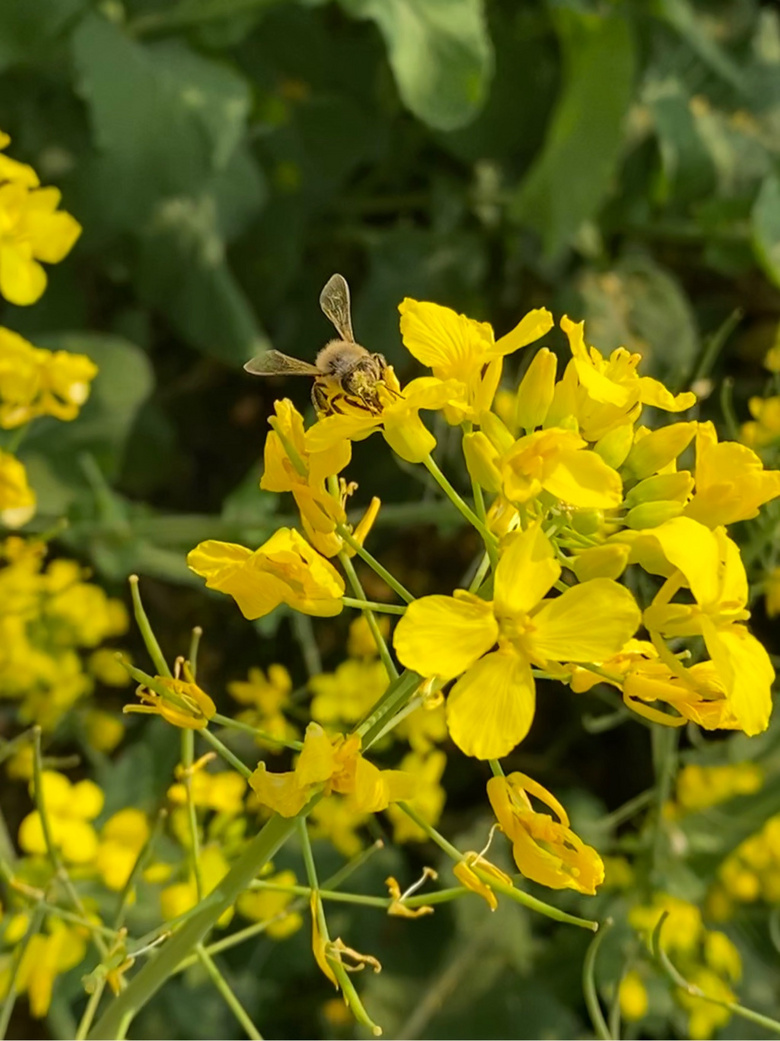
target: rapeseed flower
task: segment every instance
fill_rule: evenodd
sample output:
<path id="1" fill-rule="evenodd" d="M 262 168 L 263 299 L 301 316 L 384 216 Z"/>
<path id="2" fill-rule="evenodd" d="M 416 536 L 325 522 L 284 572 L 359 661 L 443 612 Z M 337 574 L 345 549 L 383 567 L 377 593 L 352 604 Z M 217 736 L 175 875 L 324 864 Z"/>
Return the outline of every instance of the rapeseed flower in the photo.
<path id="1" fill-rule="evenodd" d="M 97 366 L 85 355 L 63 351 L 53 351 L 35 347 L 18 334 L 7 328 L 0 327 L 0 428 L 11 429 L 21 426 L 40 416 L 49 415 L 63 421 L 74 420 L 90 394 L 91 384 L 98 372 Z"/>
<path id="2" fill-rule="evenodd" d="M 522 874 L 531 880 L 554 889 L 573 889 L 583 894 L 594 895 L 604 876 L 604 866 L 596 850 L 586 844 L 571 830 L 567 813 L 555 797 L 541 785 L 523 773 L 513 773 L 505 777 L 493 777 L 488 781 L 487 788 L 489 800 L 503 831 L 512 844 L 515 863 Z M 556 818 L 534 810 L 529 796 L 533 796 L 552 810 Z"/>
<path id="3" fill-rule="evenodd" d="M 555 598 L 543 599 L 562 573 L 552 546 L 537 523 L 511 537 L 495 571 L 494 601 L 490 602 L 459 589 L 453 596 L 426 596 L 410 604 L 394 632 L 394 646 L 402 664 L 424 675 L 458 680 L 447 698 L 447 722 L 451 737 L 463 752 L 484 759 L 506 756 L 528 733 L 535 711 L 535 685 L 530 666 L 559 671 L 559 662 L 601 661 L 618 652 L 639 626 L 640 611 L 628 590 L 609 579 L 595 579 L 570 588 Z"/>
<path id="4" fill-rule="evenodd" d="M 456 381 L 458 388 L 455 397 L 444 405 L 444 413 L 449 422 L 457 424 L 465 420 L 477 420 L 480 414 L 490 408 L 501 377 L 503 357 L 537 340 L 553 327 L 552 315 L 545 307 L 528 313 L 511 332 L 496 340 L 492 327 L 487 323 L 476 321 L 438 304 L 406 298 L 399 306 L 401 335 L 405 346 L 416 359 L 429 368 L 439 380 Z"/>
<path id="5" fill-rule="evenodd" d="M 441 782 L 447 763 L 446 753 L 438 749 L 433 749 L 425 753 L 411 751 L 401 760 L 400 769 L 415 778 L 415 790 L 413 796 L 408 800 L 418 816 L 431 826 L 435 826 L 441 817 L 446 801 L 446 792 Z M 393 838 L 396 843 L 427 841 L 428 835 L 422 828 L 397 806 L 390 805 L 387 810 L 387 814 L 393 825 Z"/>
<path id="6" fill-rule="evenodd" d="M 211 540 L 201 543 L 187 555 L 187 563 L 191 570 L 206 579 L 206 587 L 232 595 L 245 618 L 254 619 L 265 616 L 282 603 L 303 613 L 318 616 L 336 616 L 343 608 L 344 581 L 333 566 L 304 540 L 296 530 L 281 528 L 255 551 L 239 545 Z"/>
<path id="7" fill-rule="evenodd" d="M 298 814 L 315 793 L 323 791 L 326 795 L 335 792 L 349 795 L 351 808 L 360 812 L 377 812 L 386 808 L 391 802 L 412 797 L 415 789 L 415 778 L 398 770 L 380 770 L 361 755 L 359 735 L 328 737 L 318 723 L 310 723 L 307 728 L 303 747 L 294 770 L 286 773 L 269 773 L 262 762 L 248 780 L 261 803 L 285 817 L 291 817 Z"/>
<path id="8" fill-rule="evenodd" d="M 149 824 L 145 813 L 134 807 L 126 807 L 111 816 L 102 827 L 96 857 L 96 866 L 105 885 L 113 891 L 122 891 L 127 883 L 140 854 L 150 835 Z"/>
<path id="9" fill-rule="evenodd" d="M 124 706 L 124 713 L 134 713 L 157 714 L 173 725 L 185 729 L 204 729 L 216 712 L 216 707 L 212 699 L 193 680 L 189 669 L 185 665 L 185 679 L 158 676 L 149 678 L 137 687 L 136 692 L 142 703 L 138 705 L 134 704 Z"/>
<path id="10" fill-rule="evenodd" d="M 15 988 L 18 994 L 26 993 L 29 1001 L 30 1014 L 37 1019 L 45 1017 L 50 1008 L 54 984 L 57 977 L 78 965 L 86 955 L 85 930 L 68 925 L 57 919 L 49 917 L 46 929 L 32 936 L 23 953 L 15 979 Z M 4 997 L 10 978 L 10 966 L 0 966 L 0 998 Z"/>
<path id="11" fill-rule="evenodd" d="M 675 803 L 670 807 L 670 811 L 678 814 L 682 812 L 698 812 L 740 795 L 752 794 L 760 790 L 763 784 L 764 776 L 763 771 L 758 764 L 750 762 L 730 764 L 705 765 L 693 763 L 686 764 L 677 776 Z"/>
<path id="12" fill-rule="evenodd" d="M 299 730 L 284 716 L 284 711 L 290 707 L 290 697 L 293 687 L 290 675 L 286 668 L 279 664 L 271 664 L 266 672 L 256 667 L 250 667 L 246 681 L 233 681 L 227 684 L 228 693 L 241 704 L 248 706 L 237 718 L 254 726 L 283 742 L 297 740 Z M 256 744 L 278 751 L 279 746 L 265 741 L 259 734 L 256 738 Z"/>
<path id="13" fill-rule="evenodd" d="M 286 911 L 289 904 L 296 899 L 294 892 L 285 892 L 280 889 L 264 888 L 248 890 L 240 894 L 236 903 L 236 910 L 244 917 L 252 921 L 266 923 L 264 934 L 276 940 L 285 939 L 303 926 L 303 918 L 297 911 Z M 294 886 L 298 882 L 293 871 L 286 870 L 262 879 L 270 885 L 282 886 Z"/>
<path id="14" fill-rule="evenodd" d="M 76 864 L 86 864 L 94 861 L 98 850 L 98 836 L 91 821 L 101 813 L 104 801 L 103 792 L 95 783 L 87 779 L 72 784 L 66 776 L 56 771 L 44 770 L 41 776 L 41 797 L 53 846 L 60 851 L 65 862 Z M 48 853 L 43 825 L 39 811 L 35 809 L 25 817 L 20 824 L 18 838 L 20 847 L 24 852 L 41 856 Z"/>
<path id="15" fill-rule="evenodd" d="M 7 527 L 21 527 L 31 519 L 36 510 L 36 496 L 29 484 L 25 467 L 16 457 L 9 453 L 0 450 L 0 521 Z"/>

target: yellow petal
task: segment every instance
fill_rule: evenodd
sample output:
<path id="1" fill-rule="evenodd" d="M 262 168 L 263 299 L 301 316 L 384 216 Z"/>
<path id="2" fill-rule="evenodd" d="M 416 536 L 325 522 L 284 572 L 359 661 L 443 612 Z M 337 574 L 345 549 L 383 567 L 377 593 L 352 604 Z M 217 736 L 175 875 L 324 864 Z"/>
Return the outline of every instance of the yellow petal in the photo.
<path id="1" fill-rule="evenodd" d="M 544 489 L 564 502 L 583 509 L 607 509 L 617 507 L 621 502 L 623 493 L 621 477 L 596 452 L 585 450 L 564 450 L 560 451 L 555 468 L 542 481 Z"/>
<path id="2" fill-rule="evenodd" d="M 395 629 L 393 641 L 399 660 L 407 667 L 427 676 L 437 675 L 446 678 L 453 678 L 464 671 L 494 645 L 498 634 L 498 625 L 493 615 L 492 604 L 474 597 L 463 598 L 435 595 L 421 598 L 411 603 Z"/>
<path id="3" fill-rule="evenodd" d="M 529 311 L 513 330 L 501 337 L 490 351 L 491 355 L 498 355 L 505 356 L 537 340 L 548 332 L 553 327 L 553 320 L 551 312 L 546 307 Z"/>
<path id="4" fill-rule="evenodd" d="M 501 615 L 530 611 L 545 595 L 560 576 L 561 566 L 557 563 L 552 546 L 538 523 L 530 526 L 526 531 L 508 536 L 505 550 L 502 554 L 495 574 L 495 611 Z"/>
<path id="5" fill-rule="evenodd" d="M 261 803 L 286 818 L 296 816 L 303 808 L 311 796 L 311 788 L 301 787 L 294 772 L 271 773 L 266 770 L 265 763 L 260 763 L 248 780 Z"/>
<path id="6" fill-rule="evenodd" d="M 333 744 L 321 726 L 317 722 L 312 722 L 307 725 L 303 747 L 295 768 L 295 773 L 299 783 L 303 786 L 321 783 L 329 779 L 337 768 L 336 756 Z"/>
<path id="7" fill-rule="evenodd" d="M 525 660 L 513 652 L 498 651 L 490 654 L 473 665 L 454 686 L 447 699 L 447 723 L 452 739 L 465 754 L 481 759 L 500 758 L 509 754 L 526 736 L 533 720 L 535 708 L 535 688 L 530 668 Z"/>
<path id="8" fill-rule="evenodd" d="M 586 662 L 600 662 L 619 652 L 638 627 L 641 620 L 641 613 L 632 595 L 626 588 L 611 580 L 598 578 L 573 587 L 554 599 L 548 601 L 533 616 L 535 631 L 527 636 L 528 646 L 532 654 L 540 660 Z"/>
<path id="9" fill-rule="evenodd" d="M 383 426 L 385 439 L 390 447 L 399 457 L 407 462 L 416 464 L 422 462 L 436 446 L 436 440 L 415 411 L 399 414 L 385 414 Z"/>
<path id="10" fill-rule="evenodd" d="M 22 306 L 33 304 L 42 296 L 47 284 L 47 277 L 43 267 L 14 244 L 0 245 L 0 292 L 10 303 Z"/>
<path id="11" fill-rule="evenodd" d="M 725 682 L 729 704 L 741 727 L 748 736 L 753 736 L 767 729 L 772 708 L 771 687 L 775 677 L 775 670 L 763 645 L 749 633 L 745 626 L 736 624 L 717 628 L 705 616 L 702 620 L 702 630 L 709 653 Z"/>
<path id="12" fill-rule="evenodd" d="M 493 331 L 489 324 L 477 322 L 446 307 L 430 302 L 421 302 L 406 297 L 399 306 L 401 335 L 406 348 L 421 363 L 435 370 L 449 371 L 459 369 L 479 360 L 494 344 Z"/>

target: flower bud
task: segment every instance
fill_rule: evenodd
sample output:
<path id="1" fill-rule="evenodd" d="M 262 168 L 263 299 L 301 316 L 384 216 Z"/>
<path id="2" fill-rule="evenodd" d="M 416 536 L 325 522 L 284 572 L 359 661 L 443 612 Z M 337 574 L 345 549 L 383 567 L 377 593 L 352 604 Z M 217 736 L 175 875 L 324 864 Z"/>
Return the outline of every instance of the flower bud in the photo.
<path id="1" fill-rule="evenodd" d="M 637 477 L 641 479 L 657 473 L 674 461 L 688 446 L 696 433 L 697 424 L 693 422 L 682 422 L 669 425 L 650 432 L 637 431 L 637 439 L 626 460 L 626 467 Z"/>
<path id="2" fill-rule="evenodd" d="M 516 403 L 516 420 L 519 426 L 529 432 L 543 425 L 553 399 L 557 366 L 557 359 L 554 353 L 547 348 L 541 348 L 533 358 L 518 388 Z"/>
<path id="3" fill-rule="evenodd" d="M 472 478 L 480 485 L 491 493 L 496 494 L 501 490 L 501 476 L 497 464 L 499 455 L 496 449 L 488 438 L 481 430 L 464 436 L 463 441 L 463 451 L 468 471 Z"/>
<path id="4" fill-rule="evenodd" d="M 676 501 L 662 501 L 647 502 L 640 504 L 629 511 L 625 518 L 625 523 L 627 527 L 637 530 L 641 530 L 657 527 L 665 522 L 681 515 L 684 505 Z"/>

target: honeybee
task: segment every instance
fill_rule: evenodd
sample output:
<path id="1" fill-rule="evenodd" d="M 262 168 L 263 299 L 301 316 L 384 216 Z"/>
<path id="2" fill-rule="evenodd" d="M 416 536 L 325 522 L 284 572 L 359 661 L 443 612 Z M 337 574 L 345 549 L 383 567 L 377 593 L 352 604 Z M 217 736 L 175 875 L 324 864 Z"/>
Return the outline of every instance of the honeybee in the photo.
<path id="1" fill-rule="evenodd" d="M 325 285 L 319 297 L 320 308 L 335 328 L 340 338 L 329 341 L 318 353 L 314 365 L 270 349 L 247 363 L 243 366 L 248 373 L 264 376 L 287 375 L 301 375 L 313 377 L 312 401 L 317 412 L 324 414 L 343 411 L 338 404 L 344 402 L 376 414 L 382 411 L 377 385 L 382 384 L 387 362 L 381 354 L 370 352 L 355 341 L 352 325 L 349 286 L 342 275 L 334 273 Z"/>

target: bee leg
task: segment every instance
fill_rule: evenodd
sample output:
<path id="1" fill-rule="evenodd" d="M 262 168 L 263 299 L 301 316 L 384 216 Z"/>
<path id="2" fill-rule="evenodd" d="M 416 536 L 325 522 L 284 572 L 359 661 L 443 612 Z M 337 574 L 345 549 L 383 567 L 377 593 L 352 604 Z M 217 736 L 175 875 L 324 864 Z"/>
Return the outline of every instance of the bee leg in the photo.
<path id="1" fill-rule="evenodd" d="M 328 414 L 331 410 L 326 390 L 321 384 L 315 381 L 312 385 L 311 398 L 316 413 Z"/>

